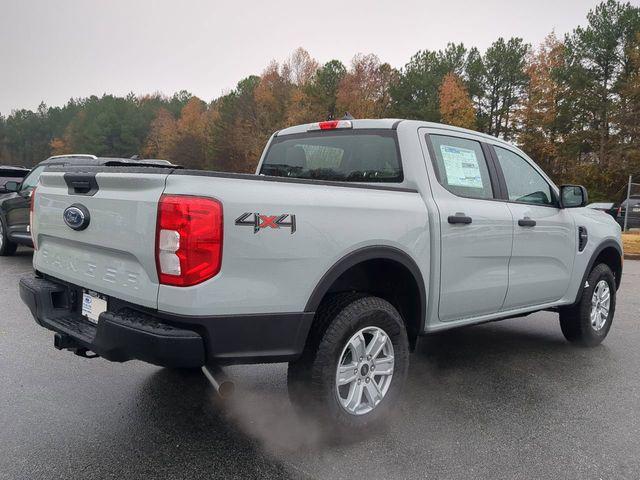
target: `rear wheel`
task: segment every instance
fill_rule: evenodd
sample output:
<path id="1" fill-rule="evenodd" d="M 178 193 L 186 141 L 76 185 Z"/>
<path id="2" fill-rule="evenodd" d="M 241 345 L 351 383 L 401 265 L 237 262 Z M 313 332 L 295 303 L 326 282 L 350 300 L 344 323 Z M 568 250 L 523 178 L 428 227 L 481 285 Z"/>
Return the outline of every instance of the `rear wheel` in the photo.
<path id="1" fill-rule="evenodd" d="M 600 344 L 607 335 L 611 327 L 615 310 L 616 296 L 616 285 L 614 276 L 610 268 L 605 264 L 597 264 L 589 275 L 578 303 L 560 311 L 560 323 L 563 334 L 567 340 L 578 345 L 591 347 Z"/>
<path id="2" fill-rule="evenodd" d="M 8 231 L 5 227 L 4 221 L 0 216 L 0 256 L 10 256 L 16 253 L 17 248 L 17 244 L 10 241 L 7 235 Z"/>
<path id="3" fill-rule="evenodd" d="M 314 329 L 301 359 L 289 364 L 288 379 L 290 397 L 295 406 L 303 413 L 312 413 L 330 421 L 333 425 L 352 431 L 376 425 L 395 404 L 406 380 L 408 365 L 409 346 L 405 327 L 401 316 L 391 304 L 380 298 L 355 294 L 347 294 L 333 297 L 319 309 Z"/>

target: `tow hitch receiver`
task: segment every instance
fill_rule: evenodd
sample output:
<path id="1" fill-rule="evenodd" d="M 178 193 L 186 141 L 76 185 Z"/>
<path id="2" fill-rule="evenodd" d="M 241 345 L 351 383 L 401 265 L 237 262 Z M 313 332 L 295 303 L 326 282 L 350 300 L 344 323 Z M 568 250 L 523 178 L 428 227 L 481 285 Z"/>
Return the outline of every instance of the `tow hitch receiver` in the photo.
<path id="1" fill-rule="evenodd" d="M 75 354 L 84 358 L 95 358 L 100 356 L 90 351 L 87 348 L 80 345 L 71 337 L 67 335 L 59 333 L 54 333 L 54 347 L 59 350 L 70 350 Z"/>

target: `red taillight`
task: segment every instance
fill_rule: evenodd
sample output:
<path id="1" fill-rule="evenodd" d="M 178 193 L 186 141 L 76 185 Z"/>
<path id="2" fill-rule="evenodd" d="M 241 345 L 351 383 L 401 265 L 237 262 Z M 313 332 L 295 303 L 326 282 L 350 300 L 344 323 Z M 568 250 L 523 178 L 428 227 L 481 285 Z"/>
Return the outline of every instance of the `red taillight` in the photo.
<path id="1" fill-rule="evenodd" d="M 223 236 L 223 208 L 220 202 L 212 198 L 177 195 L 163 195 L 159 200 L 156 239 L 156 261 L 159 280 L 161 284 L 185 287 L 198 284 L 213 277 L 220 271 L 222 258 Z"/>
<path id="2" fill-rule="evenodd" d="M 353 127 L 352 122 L 348 120 L 331 120 L 312 124 L 308 129 L 308 131 L 319 130 L 349 129 Z"/>
<path id="3" fill-rule="evenodd" d="M 37 246 L 36 237 L 33 232 L 33 222 L 35 202 L 36 192 L 37 187 L 34 187 L 30 195 L 29 218 L 29 230 L 32 237 L 32 241 L 34 250 L 37 250 Z"/>
<path id="4" fill-rule="evenodd" d="M 321 130 L 325 130 L 336 129 L 338 125 L 338 121 L 336 120 L 334 121 L 329 121 L 321 122 L 319 123 L 319 127 Z"/>

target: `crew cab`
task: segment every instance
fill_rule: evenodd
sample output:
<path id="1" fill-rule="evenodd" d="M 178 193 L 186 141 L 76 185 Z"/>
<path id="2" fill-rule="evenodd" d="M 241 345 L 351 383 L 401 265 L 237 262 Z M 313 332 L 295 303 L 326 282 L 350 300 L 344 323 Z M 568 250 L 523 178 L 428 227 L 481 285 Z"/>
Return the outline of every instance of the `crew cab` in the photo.
<path id="1" fill-rule="evenodd" d="M 523 151 L 497 138 L 451 126 L 410 120 L 337 120 L 296 126 L 273 133 L 253 175 L 179 169 L 170 166 L 124 167 L 50 167 L 43 172 L 33 198 L 34 273 L 20 280 L 20 294 L 39 324 L 55 332 L 55 346 L 86 356 L 97 355 L 116 362 L 136 359 L 171 368 L 190 368 L 244 363 L 289 362 L 288 379 L 293 404 L 324 415 L 341 427 L 363 428 L 380 419 L 396 402 L 406 378 L 410 353 L 420 335 L 547 310 L 558 312 L 562 331 L 568 341 L 588 347 L 601 343 L 611 326 L 623 268 L 620 228 L 609 214 L 587 208 L 587 191 L 581 186 L 556 186 Z"/>

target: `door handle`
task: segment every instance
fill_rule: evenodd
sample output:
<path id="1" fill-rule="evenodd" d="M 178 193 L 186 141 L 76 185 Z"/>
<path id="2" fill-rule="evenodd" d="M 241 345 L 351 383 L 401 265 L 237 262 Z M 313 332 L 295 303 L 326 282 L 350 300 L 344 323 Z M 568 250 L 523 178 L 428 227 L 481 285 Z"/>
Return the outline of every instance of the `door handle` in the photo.
<path id="1" fill-rule="evenodd" d="M 526 218 L 520 219 L 518 221 L 518 225 L 524 227 L 532 227 L 536 226 L 536 221 L 528 217 L 524 217 Z"/>
<path id="2" fill-rule="evenodd" d="M 472 218 L 468 216 L 467 216 L 463 213 L 458 212 L 456 215 L 452 215 L 448 217 L 448 223 L 453 224 L 471 224 L 472 222 Z"/>

